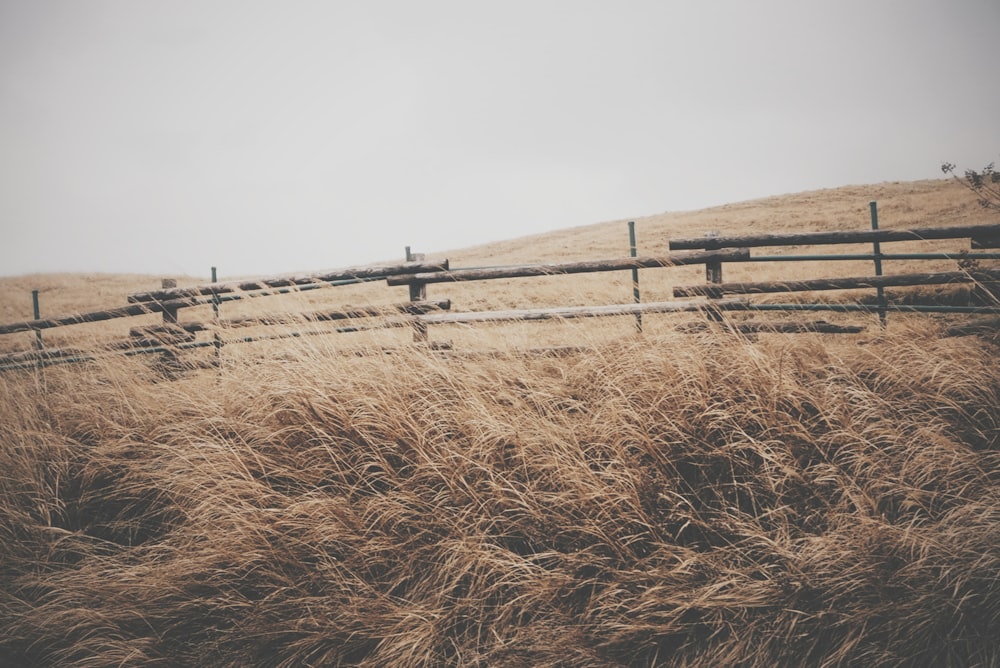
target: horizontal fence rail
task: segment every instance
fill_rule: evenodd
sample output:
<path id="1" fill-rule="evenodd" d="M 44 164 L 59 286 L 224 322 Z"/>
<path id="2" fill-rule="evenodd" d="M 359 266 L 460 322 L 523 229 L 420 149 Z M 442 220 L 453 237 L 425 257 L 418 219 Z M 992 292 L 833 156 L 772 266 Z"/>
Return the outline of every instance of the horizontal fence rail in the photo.
<path id="1" fill-rule="evenodd" d="M 363 306 L 347 310 L 329 311 L 319 311 L 251 316 L 236 318 L 220 319 L 215 325 L 221 328 L 234 328 L 266 325 L 291 325 L 306 322 L 327 322 L 403 314 L 418 315 L 441 310 L 450 310 L 451 300 L 435 300 L 437 301 L 410 302 L 389 306 Z M 210 325 L 204 323 L 203 328 L 209 329 Z"/>
<path id="2" fill-rule="evenodd" d="M 516 310 L 451 313 L 416 316 L 418 320 L 426 324 L 448 324 L 525 321 L 615 316 L 658 313 L 701 312 L 722 305 L 734 310 L 748 305 L 745 300 L 732 299 L 712 303 L 701 301 L 675 301 L 619 304 L 600 306 L 561 307 Z"/>
<path id="3" fill-rule="evenodd" d="M 231 282 L 205 284 L 197 286 L 136 293 L 128 295 L 127 300 L 132 303 L 172 300 L 203 296 L 220 295 L 239 291 L 248 292 L 273 288 L 362 280 L 378 280 L 396 274 L 443 271 L 448 269 L 448 260 L 437 262 L 409 262 L 401 264 L 378 266 L 365 266 L 339 269 L 317 274 L 290 275 Z"/>
<path id="4" fill-rule="evenodd" d="M 838 261 L 866 261 L 871 262 L 877 259 L 885 261 L 920 260 L 967 261 L 992 260 L 1000 260 L 1000 253 L 972 253 L 964 251 L 954 253 L 881 253 L 877 256 L 873 253 L 845 254 L 768 255 L 768 256 L 753 255 L 748 261 L 753 263 L 766 262 Z"/>
<path id="5" fill-rule="evenodd" d="M 962 271 L 952 272 L 909 274 L 782 281 L 747 282 L 713 284 L 675 287 L 672 292 L 675 297 L 703 296 L 717 294 L 743 294 L 838 290 L 968 283 L 995 282 L 1000 280 L 1000 271 L 980 271 L 966 272 Z"/>
<path id="6" fill-rule="evenodd" d="M 671 240 L 668 245 L 670 250 L 690 250 L 716 248 L 742 248 L 776 246 L 815 245 L 834 245 L 864 243 L 954 239 L 966 238 L 984 240 L 1000 239 L 1000 225 L 976 225 L 974 226 L 963 226 L 901 230 L 886 229 L 780 234 L 749 235 L 726 237 L 706 237 Z"/>
<path id="7" fill-rule="evenodd" d="M 188 298 L 161 302 L 144 303 L 84 313 L 32 320 L 0 325 L 0 334 L 5 334 L 28 331 L 37 331 L 70 325 L 98 322 L 121 318 L 160 313 L 175 309 L 183 308 L 213 303 L 211 299 L 205 300 L 194 298 Z"/>
<path id="8" fill-rule="evenodd" d="M 741 249 L 726 251 L 710 251 L 662 257 L 629 257 L 616 259 L 543 264 L 518 265 L 502 267 L 459 269 L 429 273 L 418 273 L 393 276 L 386 279 L 389 286 L 397 286 L 418 283 L 422 284 L 467 281 L 476 281 L 511 278 L 553 276 L 572 274 L 605 272 L 646 268 L 661 268 L 717 262 L 737 262 L 750 260 L 749 251 Z"/>

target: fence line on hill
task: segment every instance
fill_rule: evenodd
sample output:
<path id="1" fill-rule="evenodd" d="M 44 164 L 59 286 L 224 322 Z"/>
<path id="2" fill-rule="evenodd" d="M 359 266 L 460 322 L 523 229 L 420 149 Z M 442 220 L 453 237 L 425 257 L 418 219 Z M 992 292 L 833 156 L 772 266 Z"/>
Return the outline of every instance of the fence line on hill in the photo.
<path id="1" fill-rule="evenodd" d="M 328 332 L 344 333 L 391 327 L 412 327 L 415 342 L 429 342 L 428 327 L 433 325 L 544 320 L 631 315 L 641 332 L 643 313 L 703 312 L 708 322 L 721 323 L 730 330 L 744 332 L 856 332 L 859 326 L 798 322 L 770 323 L 755 322 L 727 323 L 722 314 L 730 311 L 876 313 L 884 326 L 888 312 L 999 315 L 1000 303 L 992 295 L 1000 295 L 1000 270 L 979 269 L 977 262 L 1000 259 L 999 252 L 881 253 L 881 244 L 907 241 L 969 239 L 972 251 L 1000 247 L 1000 224 L 906 229 L 878 229 L 876 203 L 871 202 L 871 230 L 723 236 L 711 232 L 702 237 L 669 240 L 669 256 L 637 256 L 634 223 L 629 223 L 629 258 L 471 268 L 451 268 L 448 260 L 430 262 L 406 248 L 406 263 L 362 266 L 315 273 L 225 282 L 212 283 L 180 288 L 167 278 L 158 290 L 128 294 L 126 306 L 41 319 L 37 291 L 33 291 L 33 319 L 0 325 L 0 334 L 34 331 L 35 350 L 0 355 L 0 370 L 81 361 L 112 353 L 176 355 L 176 351 L 215 346 L 217 356 L 222 344 L 303 335 L 291 331 L 272 337 L 243 337 L 222 341 L 219 330 L 247 326 L 384 318 L 375 324 L 337 327 Z M 624 271 L 631 271 L 633 303 L 623 304 L 451 313 L 451 300 L 427 300 L 427 285 L 504 279 Z M 231 301 L 382 280 L 389 286 L 408 286 L 409 299 L 407 303 L 220 319 L 219 304 Z M 800 279 L 785 281 L 723 282 L 722 270 L 724 263 L 838 261 L 849 260 L 873 261 L 875 276 Z M 128 341 L 112 343 L 98 351 L 45 349 L 41 337 L 42 330 L 78 324 L 145 315 L 162 312 L 163 324 L 133 328 Z M 699 300 L 641 303 L 638 270 L 702 264 L 706 267 L 706 284 L 677 286 L 671 291 L 675 298 L 704 298 Z M 884 287 L 971 284 L 992 299 L 983 305 L 888 304 Z M 735 295 L 826 291 L 849 289 L 876 289 L 876 306 L 860 303 L 751 303 L 748 298 L 734 299 Z M 787 246 L 860 244 L 872 243 L 873 253 L 798 255 L 755 255 L 751 249 Z M 883 275 L 883 261 L 898 260 L 953 260 L 968 268 L 960 271 Z M 212 323 L 179 322 L 179 310 L 211 304 L 214 310 Z M 196 342 L 197 332 L 211 331 L 214 341 Z M 687 330 L 699 330 L 689 323 Z"/>

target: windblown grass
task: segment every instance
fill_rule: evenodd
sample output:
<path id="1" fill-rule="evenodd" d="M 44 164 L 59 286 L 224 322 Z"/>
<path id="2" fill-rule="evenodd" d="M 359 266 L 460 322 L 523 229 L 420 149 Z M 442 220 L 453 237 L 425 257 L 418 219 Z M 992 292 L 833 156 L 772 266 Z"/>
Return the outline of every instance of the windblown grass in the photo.
<path id="1" fill-rule="evenodd" d="M 387 356 L 336 356 L 316 343 L 283 343 L 281 358 L 228 363 L 220 371 L 162 383 L 137 360 L 0 376 L 0 664 L 45 666 L 182 665 L 551 666 L 1000 665 L 1000 365 L 993 345 L 974 338 L 942 339 L 926 324 L 918 330 L 896 326 L 878 340 L 766 336 L 753 343 L 715 333 L 634 338 L 560 358 L 519 356 L 504 348 L 491 357 L 443 356 L 419 349 Z"/>

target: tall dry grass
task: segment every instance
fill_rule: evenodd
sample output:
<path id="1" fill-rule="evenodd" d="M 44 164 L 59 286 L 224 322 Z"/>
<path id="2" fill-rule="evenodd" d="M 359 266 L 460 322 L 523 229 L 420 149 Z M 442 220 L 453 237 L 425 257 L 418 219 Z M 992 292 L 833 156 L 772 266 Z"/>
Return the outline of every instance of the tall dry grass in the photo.
<path id="1" fill-rule="evenodd" d="M 756 343 L 716 333 L 635 337 L 609 343 L 580 331 L 594 346 L 566 357 L 523 356 L 502 345 L 492 357 L 445 356 L 420 350 L 365 356 L 338 355 L 320 339 L 275 343 L 268 360 L 230 356 L 220 371 L 164 382 L 138 359 L 0 376 L 0 664 L 51 666 L 301 666 L 549 666 L 1000 665 L 1000 370 L 994 345 L 975 338 L 939 338 L 933 325 L 893 326 L 879 339 L 762 336 Z"/>

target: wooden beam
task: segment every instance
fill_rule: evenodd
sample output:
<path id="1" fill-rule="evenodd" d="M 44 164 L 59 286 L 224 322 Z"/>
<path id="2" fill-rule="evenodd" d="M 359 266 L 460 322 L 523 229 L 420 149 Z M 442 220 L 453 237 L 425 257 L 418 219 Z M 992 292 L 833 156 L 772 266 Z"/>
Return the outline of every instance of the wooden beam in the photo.
<path id="1" fill-rule="evenodd" d="M 819 232 L 787 234 L 771 234 L 706 238 L 702 237 L 670 240 L 669 250 L 691 250 L 708 248 L 744 248 L 770 246 L 809 245 L 822 245 L 922 240 L 935 239 L 957 239 L 979 237 L 993 237 L 1000 236 L 1000 225 L 978 225 L 902 230 L 884 229 L 874 230 Z"/>
<path id="2" fill-rule="evenodd" d="M 978 335 L 997 336 L 1000 332 L 1000 318 L 991 318 L 989 319 L 981 319 L 970 322 L 952 326 L 945 330 L 945 336 L 959 336 Z"/>
<path id="3" fill-rule="evenodd" d="M 859 333 L 865 330 L 864 326 L 835 324 L 824 321 L 804 322 L 789 321 L 767 322 L 745 322 L 739 323 L 727 322 L 722 324 L 697 321 L 680 325 L 676 330 L 688 333 L 693 333 L 709 331 L 720 328 L 746 334 L 771 333 Z"/>
<path id="4" fill-rule="evenodd" d="M 130 303 L 172 300 L 197 296 L 208 296 L 239 291 L 248 291 L 351 280 L 375 280 L 398 274 L 422 272 L 434 272 L 448 270 L 448 259 L 440 261 L 432 262 L 412 262 L 390 265 L 372 265 L 337 269 L 322 273 L 299 275 L 288 275 L 221 283 L 206 284 L 183 288 L 166 289 L 129 294 L 127 299 Z"/>
<path id="5" fill-rule="evenodd" d="M 0 334 L 4 334 L 25 331 L 36 331 L 69 325 L 104 321 L 112 319 L 163 312 L 168 309 L 174 309 L 198 305 L 207 302 L 192 298 L 161 302 L 155 302 L 135 304 L 116 308 L 44 319 L 25 321 L 0 325 Z"/>
<path id="6" fill-rule="evenodd" d="M 710 304 L 700 301 L 678 301 L 618 304 L 598 306 L 560 307 L 533 309 L 451 313 L 414 316 L 421 322 L 428 324 L 451 324 L 485 322 L 507 322 L 526 321 L 631 315 L 638 313 L 698 312 L 722 306 L 728 310 L 738 310 L 742 306 L 748 306 L 748 301 L 741 299 L 728 299 Z"/>
<path id="7" fill-rule="evenodd" d="M 186 323 L 183 327 L 176 324 L 166 324 L 150 327 L 135 327 L 130 330 L 130 340 L 127 344 L 136 347 L 144 347 L 162 345 L 172 345 L 195 340 L 197 331 L 201 331 L 203 327 L 199 325 L 192 327 Z"/>
<path id="8" fill-rule="evenodd" d="M 8 353 L 0 355 L 0 364 L 17 364 L 22 363 L 74 358 L 88 355 L 85 351 L 78 349 L 57 349 L 50 348 L 41 350 L 23 351 Z"/>
<path id="9" fill-rule="evenodd" d="M 459 269 L 429 273 L 418 273 L 393 276 L 387 278 L 387 284 L 391 286 L 448 282 L 468 281 L 603 272 L 633 269 L 666 267 L 708 263 L 714 261 L 736 262 L 750 260 L 749 251 L 745 249 L 734 249 L 680 254 L 663 257 L 630 257 L 615 259 L 561 263 L 518 265 L 504 267 Z"/>
<path id="10" fill-rule="evenodd" d="M 976 272 L 949 272 L 904 274 L 884 276 L 857 277 L 778 281 L 713 284 L 675 287 L 673 291 L 674 298 L 712 295 L 720 292 L 727 294 L 746 294 L 854 289 L 979 282 L 1000 279 L 1000 271 L 978 271 Z"/>
<path id="11" fill-rule="evenodd" d="M 219 321 L 219 326 L 231 328 L 261 325 L 288 324 L 300 324 L 304 322 L 314 322 L 335 321 L 360 318 L 386 316 L 402 314 L 418 315 L 441 310 L 447 310 L 451 308 L 451 300 L 438 300 L 425 302 L 400 304 L 383 306 L 361 306 L 348 310 L 274 314 L 225 319 Z"/>
<path id="12" fill-rule="evenodd" d="M 991 235 L 984 235 L 976 236 L 971 238 L 971 249 L 993 249 L 1000 248 L 1000 234 L 993 234 Z"/>

